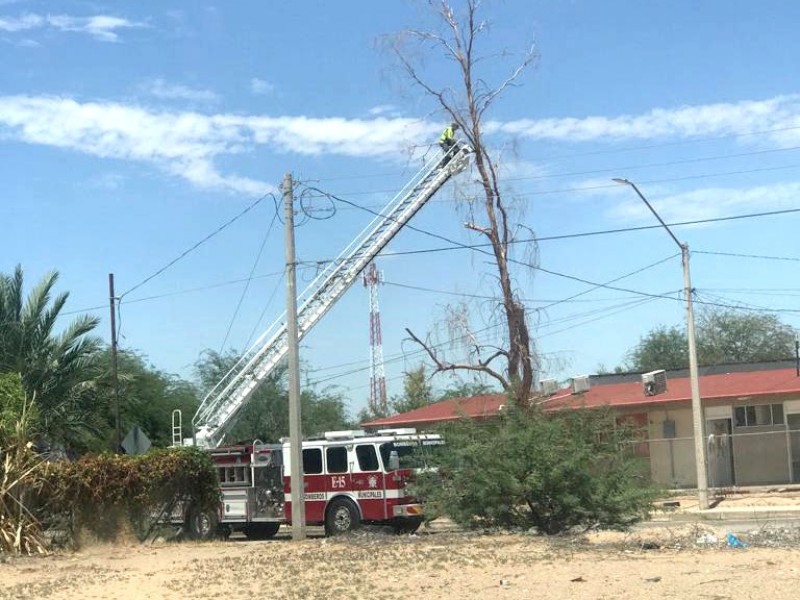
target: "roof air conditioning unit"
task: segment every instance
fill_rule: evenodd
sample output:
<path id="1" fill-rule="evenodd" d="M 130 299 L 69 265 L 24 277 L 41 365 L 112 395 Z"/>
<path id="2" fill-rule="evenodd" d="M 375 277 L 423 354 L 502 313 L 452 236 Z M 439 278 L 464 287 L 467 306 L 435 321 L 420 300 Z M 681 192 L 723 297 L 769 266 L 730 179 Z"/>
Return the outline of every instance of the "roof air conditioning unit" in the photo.
<path id="1" fill-rule="evenodd" d="M 541 390 L 541 394 L 544 395 L 549 396 L 555 393 L 558 389 L 558 384 L 557 380 L 553 379 L 544 379 L 540 381 Z"/>
<path id="2" fill-rule="evenodd" d="M 589 375 L 580 375 L 572 378 L 572 394 L 576 394 L 583 393 L 589 391 L 590 387 L 590 380 Z"/>
<path id="3" fill-rule="evenodd" d="M 644 394 L 647 396 L 652 396 L 663 393 L 667 391 L 667 379 L 665 370 L 658 370 L 650 372 L 641 375 Z"/>

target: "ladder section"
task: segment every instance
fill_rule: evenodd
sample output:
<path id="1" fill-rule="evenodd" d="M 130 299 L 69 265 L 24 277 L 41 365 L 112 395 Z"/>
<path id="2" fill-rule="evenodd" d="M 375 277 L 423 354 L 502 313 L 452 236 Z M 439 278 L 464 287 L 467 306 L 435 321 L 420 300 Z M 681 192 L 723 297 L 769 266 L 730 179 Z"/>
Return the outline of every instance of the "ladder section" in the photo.
<path id="1" fill-rule="evenodd" d="M 469 165 L 469 147 L 456 144 L 442 161 L 439 157 L 428 162 L 363 230 L 307 287 L 298 297 L 298 340 L 302 338 L 327 312 L 355 281 L 372 260 L 419 210 L 450 178 L 464 170 Z M 225 431 L 258 387 L 288 353 L 287 317 L 285 312 L 251 347 L 204 399 L 192 421 L 196 437 L 196 443 L 205 447 L 215 447 L 222 443 Z"/>

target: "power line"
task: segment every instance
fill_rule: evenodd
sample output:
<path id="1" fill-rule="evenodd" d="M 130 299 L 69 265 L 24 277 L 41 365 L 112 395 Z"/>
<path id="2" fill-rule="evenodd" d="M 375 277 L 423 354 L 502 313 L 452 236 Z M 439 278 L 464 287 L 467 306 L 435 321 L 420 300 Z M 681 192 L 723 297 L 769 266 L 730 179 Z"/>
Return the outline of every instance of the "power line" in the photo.
<path id="1" fill-rule="evenodd" d="M 538 181 L 568 177 L 584 176 L 635 170 L 685 165 L 693 163 L 700 163 L 737 158 L 744 158 L 800 150 L 800 145 L 787 147 L 773 148 L 731 154 L 715 155 L 636 165 L 626 165 L 600 169 L 524 176 L 509 178 L 503 178 L 503 182 L 526 181 Z M 347 197 L 392 193 L 395 189 L 376 189 L 374 190 L 342 192 Z M 773 170 L 798 167 L 796 164 L 789 166 L 779 166 L 737 171 L 722 174 L 736 174 L 758 172 L 764 170 Z M 709 176 L 701 175 L 699 176 L 685 176 L 654 181 L 643 181 L 640 183 L 651 183 L 669 181 L 676 181 Z M 585 187 L 581 190 L 598 189 L 614 186 L 609 185 Z M 554 193 L 551 191 L 517 194 L 520 195 L 537 195 L 541 193 Z"/>
<path id="2" fill-rule="evenodd" d="M 783 261 L 800 262 L 800 257 L 791 257 L 775 256 L 761 255 L 737 253 L 714 251 L 693 250 L 693 252 L 699 254 L 723 256 L 731 257 L 744 258 L 759 259 L 768 260 Z"/>
<path id="3" fill-rule="evenodd" d="M 657 224 L 573 233 L 509 240 L 508 245 L 544 242 L 633 232 L 661 228 L 661 224 Z M 672 227 L 687 226 L 782 215 L 800 213 L 800 208 L 778 210 L 693 220 L 667 223 Z M 491 243 L 466 244 L 454 242 L 451 246 L 396 251 L 382 253 L 383 257 L 400 256 L 444 252 L 456 250 L 471 249 L 477 250 L 483 248 L 492 247 Z M 302 261 L 302 264 L 311 265 L 321 265 L 331 262 L 335 259 L 318 259 L 311 261 Z M 378 214 L 367 208 L 350 203 L 354 207 L 374 214 Z M 419 232 L 427 233 L 411 226 L 407 227 Z"/>
<path id="4" fill-rule="evenodd" d="M 265 198 L 272 197 L 275 201 L 275 196 L 271 191 L 256 200 L 235 216 L 227 221 L 162 267 L 120 295 L 119 299 L 121 303 L 122 298 L 150 281 L 164 272 L 199 247 L 234 223 L 261 203 Z"/>
<path id="5" fill-rule="evenodd" d="M 263 308 L 261 313 L 245 343 L 245 348 L 249 348 L 251 341 L 254 337 L 265 315 L 267 310 L 281 286 L 282 280 L 286 273 L 285 267 L 281 274 L 281 278 L 277 281 L 268 299 Z"/>
<path id="6" fill-rule="evenodd" d="M 673 254 L 673 255 L 655 262 L 611 280 L 605 283 L 608 284 L 613 283 L 640 273 L 671 260 L 680 255 L 681 254 Z M 536 310 L 542 311 L 562 303 L 574 300 L 574 299 L 594 291 L 599 286 L 595 286 L 586 290 L 559 301 L 553 302 Z"/>
<path id="7" fill-rule="evenodd" d="M 642 231 L 659 228 L 660 224 L 601 230 L 510 240 L 509 245 L 544 242 Z M 686 221 L 678 221 L 667 224 L 672 227 L 677 227 L 782 215 L 799 213 L 800 208 L 785 209 Z M 388 257 L 445 252 L 456 250 L 473 249 L 491 247 L 491 243 L 481 243 L 477 244 L 461 244 L 444 247 L 427 248 L 386 252 L 381 255 Z M 249 278 L 241 278 L 194 288 L 125 301 L 130 304 L 216 288 L 246 282 Z M 796 261 L 800 259 L 793 257 L 774 257 L 768 256 L 693 250 L 693 253 L 714 255 L 735 256 L 745 258 L 758 258 L 774 260 Z M 60 313 L 64 316 L 107 309 L 105 304 Z M 315 268 L 333 261 L 332 258 L 308 261 L 299 261 L 299 265 Z M 255 279 L 283 275 L 282 271 L 252 277 Z M 351 202 L 353 209 L 368 210 Z M 618 187 L 615 185 L 602 187 Z"/>
<path id="8" fill-rule="evenodd" d="M 733 154 L 699 157 L 639 165 L 631 165 L 620 167 L 607 168 L 584 171 L 571 172 L 511 178 L 505 178 L 504 181 L 523 181 L 551 179 L 562 177 L 568 177 L 590 175 L 613 172 L 662 167 L 675 166 L 700 162 L 704 162 L 734 158 L 740 158 L 791 151 L 799 150 L 800 146 L 793 146 L 789 147 L 775 148 Z"/>
<path id="9" fill-rule="evenodd" d="M 218 353 L 222 354 L 223 350 L 228 339 L 234 323 L 238 314 L 251 283 L 255 270 L 257 267 L 268 239 L 271 233 L 278 216 L 278 211 L 276 210 L 268 227 L 251 268 L 249 276 L 240 296 L 236 307 L 230 321 Z"/>
<path id="10" fill-rule="evenodd" d="M 637 294 L 647 297 L 665 297 L 660 295 L 651 294 L 644 292 L 596 282 L 572 275 L 556 271 L 508 257 L 508 262 L 522 266 L 558 277 L 589 285 L 595 288 L 602 288 L 629 293 Z M 428 236 L 445 241 L 457 247 L 474 250 L 494 258 L 493 254 L 482 249 L 488 244 L 476 245 L 467 245 L 438 234 L 407 224 L 406 227 Z M 329 198 L 361 209 L 374 215 L 386 218 L 388 217 L 369 208 L 363 207 L 351 201 L 340 198 L 317 188 L 309 188 Z M 747 215 L 750 217 L 777 214 L 784 214 L 788 212 L 799 212 L 800 208 L 796 209 L 787 209 L 780 211 L 772 211 Z M 742 216 L 699 220 L 692 223 L 730 220 L 744 217 Z M 532 238 L 532 241 L 539 241 L 539 238 Z M 661 227 L 661 225 L 647 227 Z"/>
<path id="11" fill-rule="evenodd" d="M 486 295 L 466 293 L 432 288 L 390 281 L 383 281 L 382 283 L 387 286 L 438 294 L 445 295 L 486 300 L 496 300 L 499 298 L 495 295 Z M 533 298 L 520 298 L 520 301 L 528 303 L 565 302 L 568 300 L 531 299 Z M 588 300 L 575 300 L 575 302 L 591 302 L 616 301 L 625 298 L 632 298 L 632 295 L 627 297 L 605 298 Z"/>
<path id="12" fill-rule="evenodd" d="M 534 158 L 531 160 L 542 161 L 550 161 L 589 156 L 614 154 L 687 145 L 711 141 L 716 141 L 791 131 L 800 129 L 800 125 L 783 127 L 742 133 L 716 136 L 709 136 L 677 141 L 607 149 L 588 151 Z M 337 181 L 357 179 L 382 178 L 393 176 L 400 176 L 405 173 L 398 171 L 367 175 L 347 175 L 323 178 L 323 181 Z"/>

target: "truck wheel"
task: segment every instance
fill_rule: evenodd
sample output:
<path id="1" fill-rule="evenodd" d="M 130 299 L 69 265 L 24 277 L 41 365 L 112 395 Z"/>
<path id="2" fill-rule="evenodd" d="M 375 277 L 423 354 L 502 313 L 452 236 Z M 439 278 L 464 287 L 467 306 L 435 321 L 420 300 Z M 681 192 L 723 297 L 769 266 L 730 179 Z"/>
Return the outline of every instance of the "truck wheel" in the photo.
<path id="1" fill-rule="evenodd" d="M 275 536 L 279 530 L 280 526 L 280 523 L 274 523 L 270 522 L 268 523 L 251 523 L 243 528 L 243 532 L 248 539 L 253 540 L 262 540 L 269 539 Z"/>
<path id="2" fill-rule="evenodd" d="M 186 530 L 189 538 L 196 540 L 207 540 L 212 539 L 217 535 L 218 523 L 218 518 L 215 511 L 204 511 L 193 507 L 187 512 L 186 525 Z"/>
<path id="3" fill-rule="evenodd" d="M 360 517 L 358 509 L 351 500 L 344 498 L 337 498 L 331 502 L 327 510 L 325 520 L 325 527 L 326 535 L 333 536 L 350 532 L 360 527 Z"/>

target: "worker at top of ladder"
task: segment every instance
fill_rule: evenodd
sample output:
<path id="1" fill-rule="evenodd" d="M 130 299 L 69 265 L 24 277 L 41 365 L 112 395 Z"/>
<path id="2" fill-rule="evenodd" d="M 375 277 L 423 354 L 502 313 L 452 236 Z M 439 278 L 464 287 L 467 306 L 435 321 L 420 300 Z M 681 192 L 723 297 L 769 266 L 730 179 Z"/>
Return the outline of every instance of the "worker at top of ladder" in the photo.
<path id="1" fill-rule="evenodd" d="M 452 122 L 449 126 L 445 128 L 439 139 L 439 144 L 445 156 L 442 164 L 447 164 L 452 157 L 451 150 L 456 143 L 454 133 L 459 127 L 458 122 Z"/>

